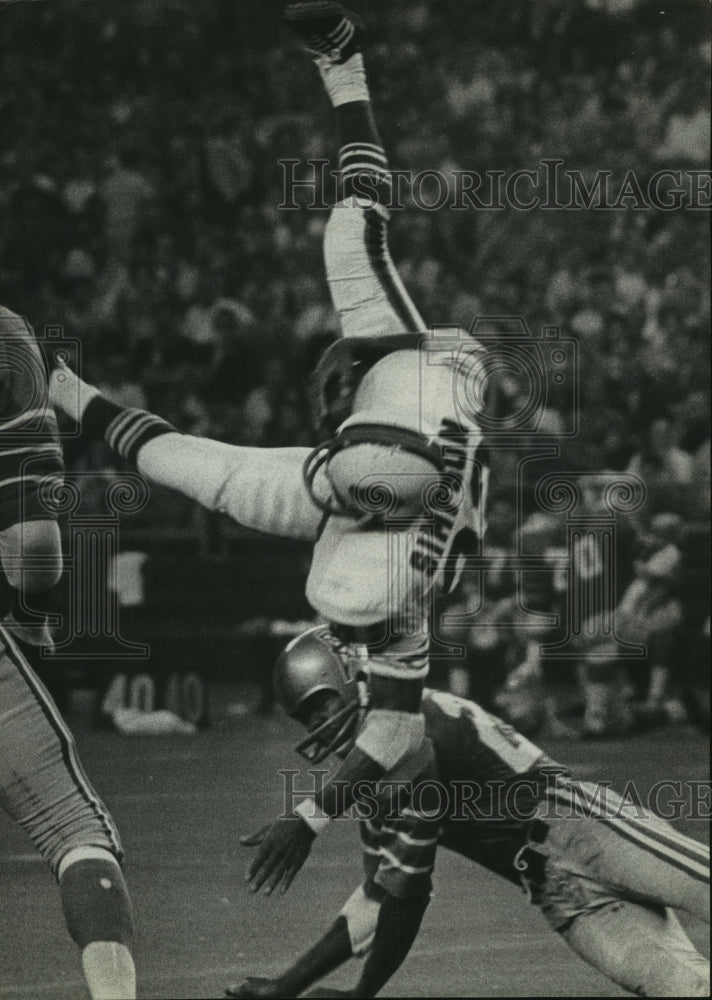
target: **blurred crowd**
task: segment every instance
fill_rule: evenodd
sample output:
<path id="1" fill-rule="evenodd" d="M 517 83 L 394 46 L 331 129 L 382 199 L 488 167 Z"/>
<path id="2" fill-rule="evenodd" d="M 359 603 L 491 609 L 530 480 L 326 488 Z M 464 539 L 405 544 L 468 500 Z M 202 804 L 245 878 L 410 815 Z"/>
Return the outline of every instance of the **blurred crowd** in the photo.
<path id="1" fill-rule="evenodd" d="M 11 5 L 0 14 L 0 120 L 6 140 L 0 151 L 0 280 L 3 303 L 28 316 L 38 332 L 57 324 L 81 344 L 84 374 L 117 402 L 151 408 L 188 432 L 255 446 L 311 444 L 305 383 L 317 356 L 338 330 L 322 271 L 321 242 L 327 211 L 308 208 L 309 189 L 295 192 L 297 208 L 285 210 L 285 159 L 297 160 L 296 177 L 310 177 L 309 159 L 336 159 L 332 116 L 317 77 L 281 23 L 281 2 L 265 0 L 255 16 L 250 4 L 221 0 L 127 0 L 123 4 L 61 2 Z M 578 419 L 579 434 L 562 439 L 554 470 L 632 472 L 646 483 L 647 501 L 625 527 L 637 540 L 619 560 L 619 598 L 643 574 L 642 547 L 669 552 L 663 577 L 684 621 L 701 618 L 684 595 L 684 555 L 709 511 L 709 256 L 706 212 L 629 206 L 612 211 L 419 211 L 415 205 L 394 214 L 390 245 L 406 284 L 427 321 L 469 326 L 477 315 L 522 315 L 533 332 L 553 324 L 578 345 L 578 394 L 551 391 L 538 416 L 538 430 L 552 440 Z M 393 167 L 415 171 L 536 170 L 542 159 L 556 157 L 588 179 L 604 169 L 619 181 L 632 169 L 643 185 L 657 170 L 708 170 L 710 41 L 705 3 L 662 4 L 629 0 L 412 1 L 368 6 L 368 65 L 381 130 Z M 490 548 L 548 553 L 565 544 L 565 518 L 537 510 L 531 483 L 518 482 L 521 454 L 500 454 L 491 480 Z M 526 402 L 527 382 L 515 371 L 498 379 L 495 405 L 514 413 Z M 69 446 L 70 462 L 84 468 L 107 462 L 106 455 Z M 549 471 L 544 462 L 533 462 L 531 476 Z"/>

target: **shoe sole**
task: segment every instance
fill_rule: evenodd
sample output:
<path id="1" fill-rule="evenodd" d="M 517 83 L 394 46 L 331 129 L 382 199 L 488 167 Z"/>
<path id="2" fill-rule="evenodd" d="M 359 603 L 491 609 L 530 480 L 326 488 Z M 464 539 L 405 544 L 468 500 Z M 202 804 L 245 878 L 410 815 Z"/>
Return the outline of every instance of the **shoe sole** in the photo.
<path id="1" fill-rule="evenodd" d="M 361 18 L 341 4 L 327 0 L 311 0 L 311 1 L 288 6 L 284 12 L 284 17 L 287 22 L 295 22 L 312 19 L 324 19 L 328 17 L 347 17 L 356 27 L 363 28 L 363 22 Z"/>

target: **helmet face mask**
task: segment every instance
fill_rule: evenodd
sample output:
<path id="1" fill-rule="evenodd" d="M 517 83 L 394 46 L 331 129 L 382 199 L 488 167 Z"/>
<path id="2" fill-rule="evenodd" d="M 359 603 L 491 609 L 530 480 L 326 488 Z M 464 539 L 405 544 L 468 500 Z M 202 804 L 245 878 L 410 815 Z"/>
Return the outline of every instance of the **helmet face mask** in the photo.
<path id="1" fill-rule="evenodd" d="M 351 671 L 352 658 L 348 646 L 335 636 L 328 627 L 322 625 L 309 630 L 290 642 L 277 660 L 274 679 L 277 698 L 287 714 L 308 728 L 308 734 L 294 747 L 310 764 L 319 763 L 332 753 L 344 756 L 350 750 L 360 719 L 360 709 L 366 708 L 357 671 Z"/>
<path id="2" fill-rule="evenodd" d="M 322 690 L 311 697 L 300 709 L 296 717 L 308 728 L 308 734 L 295 746 L 295 750 L 311 764 L 319 763 L 332 754 L 345 758 L 351 748 L 358 724 L 359 703 L 355 702 L 344 704 L 336 692 Z"/>

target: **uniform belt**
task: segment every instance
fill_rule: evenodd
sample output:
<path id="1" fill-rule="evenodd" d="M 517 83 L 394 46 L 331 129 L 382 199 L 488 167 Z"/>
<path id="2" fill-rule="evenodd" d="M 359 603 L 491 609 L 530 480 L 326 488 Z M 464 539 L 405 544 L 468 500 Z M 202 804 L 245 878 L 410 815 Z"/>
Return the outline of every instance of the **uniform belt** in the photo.
<path id="1" fill-rule="evenodd" d="M 396 446 L 426 459 L 440 472 L 444 469 L 442 452 L 439 446 L 420 432 L 395 425 L 358 423 L 347 426 L 339 432 L 335 440 L 342 448 L 359 444 L 382 444 L 388 447 Z"/>

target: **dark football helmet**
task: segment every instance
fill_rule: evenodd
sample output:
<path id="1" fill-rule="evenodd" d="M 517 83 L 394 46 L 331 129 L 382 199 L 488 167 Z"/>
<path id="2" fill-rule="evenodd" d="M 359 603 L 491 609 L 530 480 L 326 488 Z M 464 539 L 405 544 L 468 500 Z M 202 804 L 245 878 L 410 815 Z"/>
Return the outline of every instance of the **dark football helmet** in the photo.
<path id="1" fill-rule="evenodd" d="M 312 764 L 322 761 L 331 754 L 347 749 L 358 727 L 360 709 L 367 709 L 365 674 L 351 668 L 357 662 L 350 654 L 349 647 L 330 631 L 327 625 L 319 625 L 303 633 L 291 641 L 279 656 L 275 667 L 274 680 L 276 697 L 288 715 L 304 723 L 309 700 L 321 692 L 330 692 L 338 696 L 342 706 L 296 745 L 295 749 Z"/>

